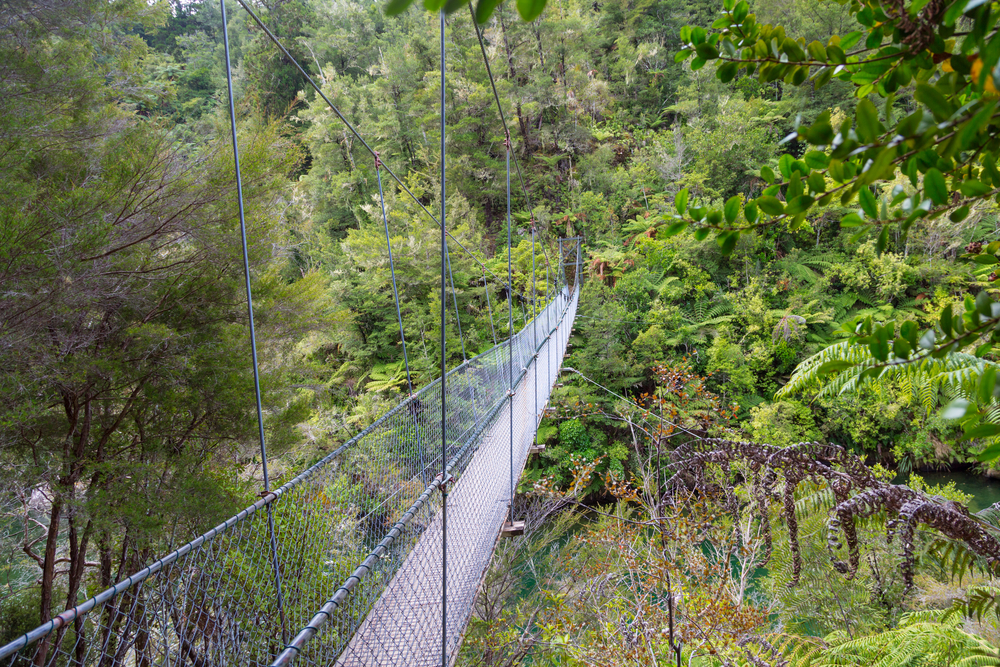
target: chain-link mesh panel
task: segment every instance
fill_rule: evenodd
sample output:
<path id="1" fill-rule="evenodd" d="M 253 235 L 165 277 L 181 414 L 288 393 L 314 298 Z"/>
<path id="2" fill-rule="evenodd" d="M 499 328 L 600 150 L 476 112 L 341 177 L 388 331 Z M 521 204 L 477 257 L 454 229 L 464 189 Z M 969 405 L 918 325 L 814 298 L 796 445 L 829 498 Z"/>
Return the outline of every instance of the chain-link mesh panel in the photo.
<path id="1" fill-rule="evenodd" d="M 474 457 L 457 462 L 453 489 L 448 493 L 447 559 L 442 558 L 443 518 L 438 500 L 435 516 L 355 634 L 336 664 L 353 667 L 372 665 L 441 665 L 443 565 L 447 567 L 447 656 L 455 655 L 498 535 L 510 509 L 512 485 L 519 478 L 534 439 L 537 426 L 557 374 L 575 312 L 576 294 L 565 310 L 557 306 L 545 310 L 502 350 L 500 362 L 504 367 L 513 351 L 514 397 L 503 396 L 495 416 L 480 439 Z M 305 645 L 294 664 L 329 665 L 340 652 L 340 638 L 325 630 Z"/>
<path id="2" fill-rule="evenodd" d="M 441 379 L 421 389 L 315 465 L 227 521 L 92 598 L 0 649 L 0 665 L 49 666 L 269 665 L 304 628 L 328 621 L 321 635 L 303 645 L 302 662 L 332 664 L 339 655 L 343 664 L 423 664 L 427 656 L 441 656 L 441 465 L 456 479 L 449 498 L 448 653 L 454 654 L 509 501 L 511 482 L 520 475 L 538 420 L 559 367 L 575 311 L 577 291 L 562 290 L 528 326 L 506 341 L 447 373 L 445 441 L 442 447 Z M 513 448 L 510 439 L 510 409 L 514 414 Z M 517 387 L 513 400 L 506 394 L 511 384 Z"/>

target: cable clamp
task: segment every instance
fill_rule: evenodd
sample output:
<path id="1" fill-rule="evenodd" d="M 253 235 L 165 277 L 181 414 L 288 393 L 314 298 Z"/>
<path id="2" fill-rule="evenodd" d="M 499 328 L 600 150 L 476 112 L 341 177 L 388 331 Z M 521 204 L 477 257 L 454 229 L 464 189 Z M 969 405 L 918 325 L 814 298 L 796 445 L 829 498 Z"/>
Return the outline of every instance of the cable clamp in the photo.
<path id="1" fill-rule="evenodd" d="M 380 155 L 379 151 L 373 151 L 376 170 L 380 169 L 382 165 L 381 161 L 380 160 Z"/>
<path id="2" fill-rule="evenodd" d="M 516 392 L 514 390 L 510 389 L 508 389 L 505 396 L 513 398 L 516 394 Z"/>
<path id="3" fill-rule="evenodd" d="M 439 473 L 435 478 L 436 481 L 441 481 L 439 488 L 442 492 L 446 492 L 448 485 L 454 483 L 454 476 L 449 473 L 448 472 L 447 477 L 442 480 L 443 473 Z"/>
<path id="4" fill-rule="evenodd" d="M 509 131 L 505 129 L 505 136 L 504 143 L 505 147 L 509 152 L 512 148 Z"/>

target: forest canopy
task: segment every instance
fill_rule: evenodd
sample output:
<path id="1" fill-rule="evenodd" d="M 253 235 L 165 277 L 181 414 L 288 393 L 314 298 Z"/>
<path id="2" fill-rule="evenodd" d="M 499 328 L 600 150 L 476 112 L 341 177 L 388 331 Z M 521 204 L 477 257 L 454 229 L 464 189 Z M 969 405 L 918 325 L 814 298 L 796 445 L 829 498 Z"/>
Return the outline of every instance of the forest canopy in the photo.
<path id="1" fill-rule="evenodd" d="M 550 263 L 560 238 L 582 236 L 585 254 L 579 309 L 565 365 L 521 481 L 515 508 L 530 526 L 525 537 L 500 543 L 459 659 L 463 664 L 658 665 L 996 664 L 998 516 L 987 497 L 1000 460 L 1000 388 L 997 383 L 1000 170 L 1000 4 L 978 0 L 723 0 L 540 0 L 453 2 L 275 0 L 248 4 L 414 195 L 387 181 L 368 152 L 237 2 L 226 1 L 269 464 L 278 484 L 331 453 L 437 374 L 443 334 L 449 368 L 489 349 L 521 326 L 560 285 Z M 220 7 L 217 2 L 15 0 L 0 7 L 0 438 L 0 645 L 52 618 L 257 499 L 263 484 L 255 418 Z M 452 281 L 441 304 L 437 225 L 422 209 L 440 210 L 439 11 L 445 11 L 447 148 L 445 201 Z M 525 185 L 514 190 L 508 237 L 505 134 L 498 97 Z M 389 501 L 380 481 L 358 473 L 351 481 L 373 507 Z M 976 478 L 978 498 L 953 482 Z"/>

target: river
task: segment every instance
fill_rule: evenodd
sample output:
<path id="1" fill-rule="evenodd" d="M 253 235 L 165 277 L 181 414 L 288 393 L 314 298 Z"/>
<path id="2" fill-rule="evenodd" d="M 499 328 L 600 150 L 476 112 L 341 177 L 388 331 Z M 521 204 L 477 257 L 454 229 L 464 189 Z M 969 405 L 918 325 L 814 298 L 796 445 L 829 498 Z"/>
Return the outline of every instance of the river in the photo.
<path id="1" fill-rule="evenodd" d="M 969 503 L 969 510 L 974 513 L 1000 501 L 1000 480 L 991 479 L 981 475 L 966 471 L 958 471 L 954 472 L 935 472 L 917 473 L 929 486 L 946 484 L 954 481 L 957 489 L 974 497 Z"/>

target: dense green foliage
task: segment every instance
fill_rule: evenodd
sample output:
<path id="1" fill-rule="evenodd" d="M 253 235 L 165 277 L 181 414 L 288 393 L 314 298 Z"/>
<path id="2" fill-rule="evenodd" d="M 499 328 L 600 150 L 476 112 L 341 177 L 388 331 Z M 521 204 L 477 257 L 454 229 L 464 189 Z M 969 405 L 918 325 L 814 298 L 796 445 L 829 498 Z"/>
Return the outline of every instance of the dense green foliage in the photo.
<path id="1" fill-rule="evenodd" d="M 890 657 L 959 655 L 978 665 L 997 629 L 969 606 L 997 606 L 982 568 L 962 610 L 944 613 L 958 575 L 986 564 L 921 535 L 916 593 L 905 588 L 882 515 L 859 527 L 869 560 L 852 580 L 831 572 L 823 530 L 834 494 L 823 487 L 795 490 L 802 544 L 776 533 L 768 572 L 756 570 L 765 529 L 714 496 L 676 507 L 667 532 L 656 504 L 672 450 L 703 435 L 733 435 L 781 446 L 810 441 L 839 445 L 893 473 L 991 462 L 1000 454 L 994 339 L 1000 317 L 994 298 L 997 240 L 998 7 L 993 2 L 797 2 L 688 0 L 478 2 L 475 9 L 526 188 L 515 174 L 512 229 L 513 313 L 507 307 L 505 136 L 471 16 L 461 4 L 426 2 L 447 15 L 447 227 L 450 232 L 447 344 L 449 366 L 491 347 L 551 295 L 556 279 L 556 238 L 580 235 L 587 253 L 580 308 L 564 376 L 537 437 L 547 448 L 530 462 L 521 489 L 618 504 L 592 526 L 558 518 L 551 533 L 504 552 L 496 602 L 469 634 L 488 664 L 613 664 L 616 659 L 663 662 L 675 646 L 658 639 L 653 660 L 630 645 L 628 600 L 640 600 L 676 562 L 699 562 L 702 569 L 674 569 L 688 590 L 687 611 L 717 619 L 719 641 L 684 650 L 698 664 L 721 664 L 711 649 L 745 662 L 743 637 L 786 632 L 773 649 L 806 664 L 860 664 Z M 246 344 L 248 332 L 233 184 L 220 9 L 216 2 L 16 2 L 0 7 L 0 283 L 0 460 L 3 466 L 0 642 L 14 636 L 253 498 L 261 482 Z M 276 479 L 285 479 L 371 423 L 408 389 L 435 378 L 440 351 L 437 226 L 422 208 L 439 211 L 438 16 L 407 4 L 278 0 L 253 7 L 419 200 L 419 205 L 391 181 L 235 1 L 228 3 L 269 451 Z M 629 573 L 620 587 L 573 607 L 564 596 L 609 571 Z M 406 376 L 388 264 L 385 224 L 389 229 L 411 377 Z M 510 577 L 527 569 L 538 586 L 526 598 L 545 612 L 535 617 Z M 788 574 L 801 547 L 805 587 Z M 746 504 L 754 491 L 737 480 L 731 492 Z M 946 487 L 932 492 L 959 503 L 968 499 Z M 682 642 L 706 637 L 690 623 Z M 667 623 L 658 599 L 650 623 Z M 260 564 L 247 562 L 245 578 L 259 577 Z"/>

